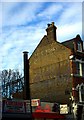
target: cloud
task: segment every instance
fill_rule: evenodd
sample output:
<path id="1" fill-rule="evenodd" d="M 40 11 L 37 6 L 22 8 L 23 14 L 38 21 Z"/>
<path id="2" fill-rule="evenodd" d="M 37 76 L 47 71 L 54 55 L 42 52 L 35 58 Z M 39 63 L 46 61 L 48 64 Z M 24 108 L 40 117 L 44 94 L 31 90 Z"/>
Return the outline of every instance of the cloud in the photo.
<path id="1" fill-rule="evenodd" d="M 49 3 L 49 7 L 46 7 L 43 11 L 38 14 L 39 17 L 44 17 L 46 20 L 46 18 L 51 19 L 51 16 L 52 18 L 55 14 L 59 14 L 57 13 L 62 9 L 62 5 L 60 4 L 61 5 L 53 3 L 51 3 L 53 4 Z"/>
<path id="2" fill-rule="evenodd" d="M 3 17 L 2 30 L 3 32 L 2 39 L 0 35 L 0 64 L 1 68 L 0 69 L 17 68 L 23 69 L 23 51 L 25 51 L 25 50 L 29 52 L 29 58 L 36 47 L 39 43 L 42 38 L 46 33 L 45 29 L 46 29 L 48 23 L 54 21 L 56 26 L 57 26 L 57 37 L 59 42 L 61 42 L 65 40 L 70 39 L 78 34 L 80 34 L 82 33 L 81 28 L 82 30 L 81 13 L 82 15 L 81 8 L 82 7 L 81 4 L 83 3 L 73 3 L 75 4 L 69 3 L 70 4 L 64 3 L 47 3 L 43 2 L 37 3 L 27 3 L 7 2 L 3 2 L 3 6 L 2 13 L 3 14 L 2 19 Z"/>
<path id="3" fill-rule="evenodd" d="M 1 52 L 0 56 L 3 56 L 3 59 L 0 64 L 4 63 L 3 64 L 3 68 L 11 68 L 11 69 L 20 67 L 21 69 L 23 66 L 24 65 L 20 63 L 22 63 L 22 54 L 24 50 L 25 52 L 25 50 L 29 52 L 29 58 L 30 56 L 39 42 L 43 35 L 43 31 L 40 27 L 40 30 L 35 27 L 29 26 L 31 27 L 22 27 L 22 29 L 20 28 L 13 29 L 13 32 L 12 29 L 10 29 L 9 34 L 8 36 L 6 32 L 6 34 L 4 33 L 3 39 L 4 43 L 3 41 L 1 47 L 0 53 Z M 35 37 L 32 37 L 33 36 Z"/>
<path id="4" fill-rule="evenodd" d="M 57 22 L 58 22 L 57 28 L 59 29 L 57 29 L 58 35 L 58 39 L 61 41 L 67 40 L 72 38 L 76 36 L 78 34 L 80 34 L 82 38 L 82 3 L 72 3 L 74 4 L 70 3 L 69 5 L 65 6 L 65 10 L 64 8 L 61 14 L 61 16 L 59 16 L 59 18 Z"/>
<path id="5" fill-rule="evenodd" d="M 71 3 L 67 6 L 66 4 L 66 7 L 63 11 L 59 19 L 60 25 L 62 23 L 66 24 L 67 22 L 70 23 L 80 22 L 81 21 L 82 23 L 82 3 Z"/>
<path id="6" fill-rule="evenodd" d="M 60 42 L 68 40 L 76 37 L 77 33 L 78 35 L 79 33 L 82 38 L 82 27 L 79 27 L 83 25 L 82 24 L 81 22 L 77 23 L 68 25 L 70 24 L 66 24 L 64 27 L 63 25 L 58 27 L 57 35 L 58 39 L 59 42 L 60 40 Z"/>
<path id="7" fill-rule="evenodd" d="M 13 1 L 9 0 L 0 0 L 3 2 L 83 2 L 83 0 L 73 0 L 75 1 L 71 0 L 11 0 Z"/>
<path id="8" fill-rule="evenodd" d="M 37 3 L 33 4 L 35 3 L 2 3 L 4 4 L 3 7 L 3 23 L 4 27 L 6 24 L 6 26 L 21 25 L 28 24 L 26 23 L 30 22 L 36 18 L 35 14 L 40 7 L 42 3 Z M 11 5 L 11 4 L 12 4 L 12 8 Z M 6 5 L 6 10 L 5 8 Z"/>
<path id="9" fill-rule="evenodd" d="M 0 3 L 0 37 L 2 33 L 2 3 Z"/>

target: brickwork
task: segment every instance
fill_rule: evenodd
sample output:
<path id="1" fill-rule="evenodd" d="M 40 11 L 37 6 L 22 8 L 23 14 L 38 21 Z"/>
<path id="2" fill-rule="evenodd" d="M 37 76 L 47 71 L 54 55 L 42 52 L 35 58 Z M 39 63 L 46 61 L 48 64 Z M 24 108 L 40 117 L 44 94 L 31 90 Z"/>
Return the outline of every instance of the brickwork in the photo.
<path id="1" fill-rule="evenodd" d="M 31 89 L 32 87 L 31 92 L 31 93 L 34 98 L 40 98 L 41 100 L 41 101 L 56 102 L 66 103 L 70 101 L 68 101 L 69 97 L 69 93 L 68 95 L 67 91 L 71 91 L 71 82 L 67 82 L 67 85 L 66 83 L 66 79 L 64 83 L 62 80 L 60 81 L 56 79 L 50 79 L 52 80 L 48 80 L 41 82 L 43 81 L 35 83 L 31 85 Z"/>
<path id="2" fill-rule="evenodd" d="M 29 81 L 33 83 L 33 78 L 31 78 L 33 76 L 31 75 L 33 71 L 33 74 L 37 73 L 36 72 L 37 70 L 39 74 L 38 74 L 39 76 L 40 74 L 40 78 L 42 75 L 41 76 L 40 73 L 43 74 L 46 74 L 44 79 L 46 79 L 46 76 L 48 80 L 49 75 L 52 74 L 52 78 L 53 77 L 55 73 L 55 77 L 57 73 L 58 75 L 59 73 L 58 69 L 60 69 L 60 74 L 62 71 L 62 74 L 64 70 L 65 71 L 62 65 L 67 63 L 68 65 L 69 61 L 69 56 L 70 52 L 69 49 L 68 49 L 56 42 L 55 42 L 51 44 L 49 44 L 46 46 L 40 49 L 38 46 L 38 48 L 34 53 L 32 57 L 31 56 L 29 63 L 30 61 L 30 76 L 31 80 Z M 56 70 L 57 72 L 54 71 Z M 61 70 L 60 68 L 61 66 Z M 50 70 L 50 74 L 49 72 Z M 42 79 L 43 81 L 43 78 Z M 35 80 L 34 81 L 35 83 Z"/>
<path id="3" fill-rule="evenodd" d="M 74 55 L 76 59 L 77 56 L 84 59 L 84 54 L 81 52 L 77 52 L 78 48 L 77 40 L 78 41 L 80 40 L 82 44 L 82 51 L 83 49 L 83 43 L 79 35 L 76 36 L 76 38 L 74 38 L 66 42 L 62 43 L 62 44 L 57 41 L 56 32 L 56 28 L 53 23 L 51 24 L 49 24 L 47 30 L 46 28 L 47 34 L 48 35 L 44 35 L 44 36 L 34 51 L 29 60 L 29 72 L 30 84 L 31 98 L 37 98 L 41 100 L 42 101 L 56 102 L 63 103 L 69 103 L 70 93 L 71 91 L 74 98 L 78 99 L 78 93 L 75 89 L 78 84 L 84 83 L 84 77 L 73 76 L 76 74 L 77 68 L 77 67 L 72 57 L 70 60 L 70 56 L 74 57 Z M 20 95 L 18 96 L 22 98 L 22 96 Z M 75 90 L 72 90 L 73 89 Z"/>
<path id="4" fill-rule="evenodd" d="M 70 49 L 69 49 L 62 45 L 58 42 L 51 38 L 48 40 L 53 42 L 48 42 L 47 36 L 45 36 L 37 47 L 34 52 L 30 58 L 29 62 L 30 64 L 30 82 L 31 94 L 32 98 L 39 98 L 43 101 L 51 101 L 64 103 L 69 102 L 70 93 L 72 88 L 71 71 L 70 67 L 70 63 L 69 56 L 71 53 Z"/>

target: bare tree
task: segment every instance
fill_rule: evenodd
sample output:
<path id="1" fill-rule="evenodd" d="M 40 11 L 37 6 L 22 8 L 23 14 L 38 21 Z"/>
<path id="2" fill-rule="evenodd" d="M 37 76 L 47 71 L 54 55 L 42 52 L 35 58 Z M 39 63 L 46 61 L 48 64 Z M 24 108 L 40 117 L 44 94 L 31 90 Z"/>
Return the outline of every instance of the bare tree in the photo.
<path id="1" fill-rule="evenodd" d="M 14 70 L 13 68 L 13 70 L 9 69 L 10 70 L 4 70 L 0 72 L 0 79 L 2 82 L 2 97 L 5 98 L 12 98 L 12 94 L 16 92 L 19 92 L 23 90 L 24 80 L 24 78 L 23 78 L 21 73 L 20 73 L 18 69 Z"/>

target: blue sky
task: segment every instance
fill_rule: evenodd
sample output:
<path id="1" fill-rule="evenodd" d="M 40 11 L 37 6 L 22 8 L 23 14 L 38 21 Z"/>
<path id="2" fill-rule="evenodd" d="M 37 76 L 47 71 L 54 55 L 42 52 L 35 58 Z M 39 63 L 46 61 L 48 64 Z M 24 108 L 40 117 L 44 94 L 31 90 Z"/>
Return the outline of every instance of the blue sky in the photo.
<path id="1" fill-rule="evenodd" d="M 46 33 L 45 29 L 47 28 L 47 24 L 53 22 L 54 20 L 54 22 L 57 27 L 57 38 L 59 42 L 74 38 L 78 33 L 82 38 L 82 0 L 74 0 L 74 2 L 70 0 L 61 0 L 63 1 L 59 0 L 61 2 L 55 1 L 52 2 L 48 0 L 40 2 L 32 0 L 32 2 L 30 2 L 26 0 L 24 2 L 20 0 L 15 0 L 11 2 L 10 1 L 12 0 L 2 0 L 0 4 L 0 15 L 1 13 L 0 22 L 0 66 L 0 70 L 7 69 L 18 69 L 22 70 L 23 68 L 23 51 L 25 51 L 25 50 L 29 52 L 29 58 L 36 47 L 39 43 L 43 36 L 47 34 Z"/>

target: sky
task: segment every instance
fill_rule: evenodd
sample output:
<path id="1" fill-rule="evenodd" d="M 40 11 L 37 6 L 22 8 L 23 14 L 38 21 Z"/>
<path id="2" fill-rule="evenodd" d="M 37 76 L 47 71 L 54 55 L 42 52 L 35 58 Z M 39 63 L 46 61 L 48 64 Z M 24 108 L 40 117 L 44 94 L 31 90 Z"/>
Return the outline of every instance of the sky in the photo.
<path id="1" fill-rule="evenodd" d="M 66 40 L 72 39 L 72 38 L 76 37 L 77 34 L 81 34 L 80 35 L 82 39 L 82 0 L 73 0 L 75 1 L 69 0 L 59 0 L 59 2 L 54 0 L 53 2 L 49 0 L 41 0 L 43 1 L 36 0 L 38 1 L 32 0 L 33 1 L 24 0 L 24 2 L 21 0 L 1 0 L 0 5 L 0 70 L 9 69 L 16 69 L 23 70 L 23 53 L 24 51 L 28 51 L 29 52 L 28 55 L 30 57 L 44 35 L 46 35 L 46 30 L 48 22 L 49 23 L 54 22 L 57 28 L 57 38 L 58 42 L 62 42 Z"/>

